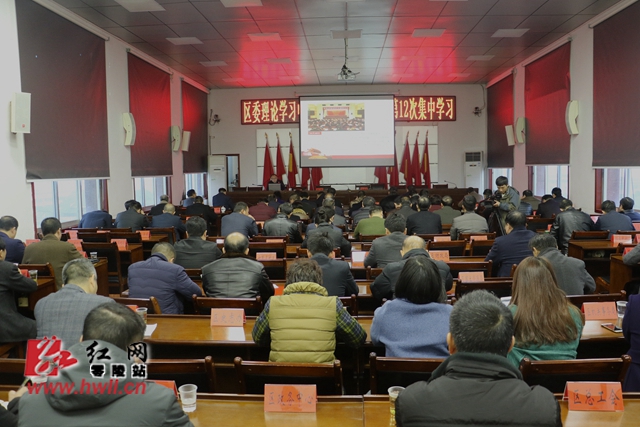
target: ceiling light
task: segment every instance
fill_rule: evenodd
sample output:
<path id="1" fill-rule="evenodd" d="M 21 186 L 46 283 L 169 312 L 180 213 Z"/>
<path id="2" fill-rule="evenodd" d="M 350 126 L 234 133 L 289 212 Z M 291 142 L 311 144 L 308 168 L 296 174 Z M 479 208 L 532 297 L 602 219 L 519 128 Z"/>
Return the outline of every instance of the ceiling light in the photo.
<path id="1" fill-rule="evenodd" d="M 468 77 L 472 74 L 470 73 L 451 73 L 447 76 L 450 77 L 458 77 L 462 78 L 464 77 Z"/>
<path id="2" fill-rule="evenodd" d="M 242 78 L 223 78 L 222 80 L 226 82 L 232 83 L 233 82 L 240 82 L 245 80 Z"/>
<path id="3" fill-rule="evenodd" d="M 178 38 L 166 38 L 168 41 L 175 45 L 186 45 L 203 44 L 202 40 L 201 42 L 197 37 L 180 37 Z"/>
<path id="4" fill-rule="evenodd" d="M 494 55 L 472 55 L 467 58 L 467 61 L 488 61 L 494 58 Z"/>
<path id="5" fill-rule="evenodd" d="M 331 30 L 331 35 L 333 39 L 342 39 L 361 38 L 362 30 L 363 29 L 358 29 L 354 30 Z"/>
<path id="6" fill-rule="evenodd" d="M 224 61 L 201 61 L 200 64 L 206 67 L 218 67 L 227 66 L 228 64 Z"/>
<path id="7" fill-rule="evenodd" d="M 249 7 L 262 6 L 262 4 L 261 0 L 221 0 L 221 2 L 224 6 L 228 8 L 233 7 Z"/>
<path id="8" fill-rule="evenodd" d="M 114 0 L 129 12 L 149 12 L 166 11 L 163 7 L 154 0 Z"/>
<path id="9" fill-rule="evenodd" d="M 412 36 L 412 37 L 416 38 L 437 37 L 441 37 L 446 29 L 414 29 Z"/>
<path id="10" fill-rule="evenodd" d="M 267 59 L 268 64 L 269 63 L 282 64 L 288 64 L 292 63 L 291 59 L 288 57 L 286 58 L 271 58 Z"/>
<path id="11" fill-rule="evenodd" d="M 515 38 L 520 37 L 526 33 L 529 29 L 499 29 L 490 37 L 499 37 L 501 38 L 506 37 Z"/>
<path id="12" fill-rule="evenodd" d="M 282 41 L 280 36 L 279 33 L 250 33 L 248 35 L 252 42 L 257 42 Z"/>

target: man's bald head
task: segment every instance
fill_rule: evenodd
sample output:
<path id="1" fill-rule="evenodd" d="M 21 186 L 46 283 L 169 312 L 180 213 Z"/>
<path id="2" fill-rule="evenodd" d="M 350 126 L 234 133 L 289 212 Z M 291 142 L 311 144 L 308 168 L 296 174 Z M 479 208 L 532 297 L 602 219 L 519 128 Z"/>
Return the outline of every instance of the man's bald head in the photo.
<path id="1" fill-rule="evenodd" d="M 174 205 L 170 203 L 166 203 L 163 208 L 163 212 L 168 213 L 174 215 L 175 213 L 175 207 Z"/>
<path id="2" fill-rule="evenodd" d="M 426 250 L 426 243 L 424 239 L 418 236 L 410 236 L 405 239 L 401 250 L 405 253 L 413 249 L 421 249 Z"/>
<path id="3" fill-rule="evenodd" d="M 229 234 L 225 239 L 224 244 L 224 250 L 225 254 L 245 254 L 248 252 L 249 244 L 248 238 L 244 235 L 237 232 Z"/>

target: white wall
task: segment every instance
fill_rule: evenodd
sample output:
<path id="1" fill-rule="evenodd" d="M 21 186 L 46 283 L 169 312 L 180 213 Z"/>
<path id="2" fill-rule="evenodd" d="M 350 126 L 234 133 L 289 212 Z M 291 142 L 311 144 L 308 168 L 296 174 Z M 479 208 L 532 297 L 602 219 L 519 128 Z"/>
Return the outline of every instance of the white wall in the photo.
<path id="1" fill-rule="evenodd" d="M 486 151 L 487 130 L 486 125 L 486 113 L 478 117 L 473 114 L 474 108 L 483 106 L 483 87 L 479 85 L 374 85 L 341 85 L 339 86 L 232 89 L 212 90 L 209 97 L 209 104 L 214 113 L 220 116 L 221 122 L 210 128 L 211 154 L 240 154 L 240 164 L 241 186 L 262 185 L 262 177 L 257 168 L 258 163 L 256 145 L 256 129 L 265 125 L 241 125 L 241 111 L 240 104 L 242 99 L 293 98 L 301 95 L 322 94 L 372 94 L 391 93 L 403 96 L 414 95 L 452 95 L 457 97 L 457 120 L 453 122 L 436 122 L 438 127 L 438 136 L 439 182 L 449 181 L 464 187 L 464 151 Z M 397 122 L 397 126 L 411 126 L 432 125 L 434 122 L 420 123 Z M 298 125 L 272 125 L 273 129 L 297 128 Z M 371 183 L 374 180 L 371 173 Z"/>

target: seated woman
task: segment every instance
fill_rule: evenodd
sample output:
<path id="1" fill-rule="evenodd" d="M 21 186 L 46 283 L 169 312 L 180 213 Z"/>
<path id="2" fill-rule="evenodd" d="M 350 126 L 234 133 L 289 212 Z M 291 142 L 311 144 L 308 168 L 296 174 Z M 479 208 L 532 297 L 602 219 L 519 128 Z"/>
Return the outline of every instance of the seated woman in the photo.
<path id="1" fill-rule="evenodd" d="M 626 353 L 632 358 L 632 362 L 629 368 L 624 384 L 624 392 L 640 392 L 640 294 L 636 294 L 631 296 L 630 294 L 622 324 L 623 333 L 625 338 L 630 345 L 630 350 Z"/>
<path id="2" fill-rule="evenodd" d="M 550 264 L 544 258 L 528 257 L 519 264 L 514 275 L 510 308 L 514 316 L 514 329 L 515 345 L 507 357 L 515 366 L 519 366 L 521 359 L 526 357 L 532 360 L 551 360 L 576 359 L 577 349 L 584 324 L 582 315 L 578 308 L 570 303 L 562 290 L 558 287 L 556 277 Z"/>
<path id="3" fill-rule="evenodd" d="M 395 289 L 395 299 L 387 302 L 383 306 L 376 309 L 370 331 L 372 342 L 376 345 L 385 345 L 387 357 L 418 358 L 445 358 L 449 356 L 446 338 L 449 328 L 449 317 L 453 306 L 446 304 L 446 292 L 436 264 L 426 257 L 412 257 L 405 264 L 398 279 Z"/>

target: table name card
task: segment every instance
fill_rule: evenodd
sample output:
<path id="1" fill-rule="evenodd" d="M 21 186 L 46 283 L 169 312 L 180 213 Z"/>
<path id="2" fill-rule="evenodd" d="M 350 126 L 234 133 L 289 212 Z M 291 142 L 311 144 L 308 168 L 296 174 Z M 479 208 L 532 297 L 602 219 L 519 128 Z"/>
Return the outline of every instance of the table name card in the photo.
<path id="1" fill-rule="evenodd" d="M 117 245 L 118 250 L 120 250 L 124 251 L 128 250 L 128 241 L 125 239 L 111 239 L 112 244 L 114 241 Z"/>
<path id="2" fill-rule="evenodd" d="M 281 243 L 284 241 L 281 239 L 266 239 L 266 243 Z"/>
<path id="3" fill-rule="evenodd" d="M 78 236 L 78 231 L 76 230 L 68 230 L 65 232 L 69 234 L 69 239 L 77 240 L 78 239 L 77 234 Z"/>
<path id="4" fill-rule="evenodd" d="M 623 255 L 625 255 L 631 251 L 634 248 L 628 247 L 624 249 Z"/>
<path id="5" fill-rule="evenodd" d="M 39 242 L 41 240 L 37 239 L 29 239 L 25 240 L 25 246 L 29 246 L 30 244 Z"/>
<path id="6" fill-rule="evenodd" d="M 439 260 L 445 262 L 449 262 L 450 260 L 450 255 L 448 250 L 431 250 L 430 249 L 429 254 L 434 260 Z"/>
<path id="7" fill-rule="evenodd" d="M 351 255 L 352 263 L 352 267 L 364 267 L 364 261 L 368 253 L 367 251 L 352 251 Z"/>
<path id="8" fill-rule="evenodd" d="M 264 412 L 283 412 L 306 413 L 315 413 L 317 410 L 316 406 L 317 398 L 317 394 L 316 385 L 287 385 L 265 384 L 264 395 Z"/>
<path id="9" fill-rule="evenodd" d="M 137 232 L 140 233 L 142 241 L 143 240 L 150 240 L 151 235 L 151 231 L 149 230 L 141 230 Z"/>
<path id="10" fill-rule="evenodd" d="M 624 411 L 622 391 L 620 382 L 567 382 L 565 388 L 563 400 L 568 401 L 568 410 L 581 411 L 604 411 L 609 412 L 620 411 Z"/>
<path id="11" fill-rule="evenodd" d="M 586 320 L 617 320 L 617 310 L 615 302 L 611 301 L 607 302 L 600 302 L 584 303 L 582 307 L 582 311 L 584 312 Z"/>
<path id="12" fill-rule="evenodd" d="M 245 322 L 246 322 L 244 309 L 215 309 L 215 308 L 211 310 L 210 326 L 238 326 L 242 327 Z"/>
<path id="13" fill-rule="evenodd" d="M 632 224 L 634 228 L 636 231 L 640 231 L 640 223 L 635 223 L 635 222 Z"/>
<path id="14" fill-rule="evenodd" d="M 460 272 L 458 275 L 458 280 L 462 282 L 483 282 L 484 280 L 484 273 L 480 271 L 476 271 L 478 272 Z"/>
<path id="15" fill-rule="evenodd" d="M 274 290 L 274 295 L 278 296 L 283 295 L 284 287 L 284 285 L 280 286 L 275 284 L 273 284 Z"/>
<path id="16" fill-rule="evenodd" d="M 635 241 L 636 243 L 640 243 L 640 234 L 636 234 L 635 237 Z"/>
<path id="17" fill-rule="evenodd" d="M 256 260 L 260 261 L 261 260 L 273 260 L 277 259 L 277 253 L 275 252 L 257 252 L 256 255 Z"/>
<path id="18" fill-rule="evenodd" d="M 611 238 L 612 245 L 615 246 L 619 244 L 631 244 L 632 242 L 632 237 L 631 235 L 627 235 L 613 234 Z"/>
<path id="19" fill-rule="evenodd" d="M 486 235 L 471 235 L 470 237 L 470 241 L 477 240 L 488 240 Z"/>
<path id="20" fill-rule="evenodd" d="M 451 236 L 434 236 L 433 241 L 436 242 L 447 241 L 451 241 Z"/>

